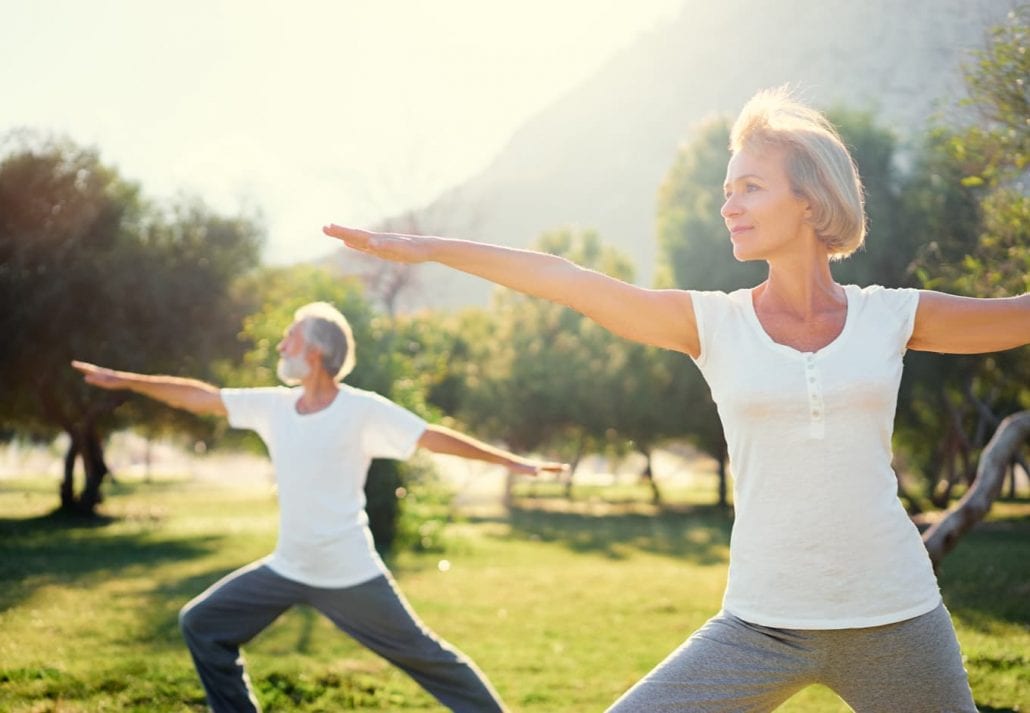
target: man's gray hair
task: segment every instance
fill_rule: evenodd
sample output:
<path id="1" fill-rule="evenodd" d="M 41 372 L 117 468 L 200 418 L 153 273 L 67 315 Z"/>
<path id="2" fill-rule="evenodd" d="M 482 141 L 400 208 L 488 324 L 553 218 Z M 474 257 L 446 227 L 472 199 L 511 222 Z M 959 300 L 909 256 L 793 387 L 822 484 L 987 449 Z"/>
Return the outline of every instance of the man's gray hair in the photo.
<path id="1" fill-rule="evenodd" d="M 299 324 L 306 344 L 316 348 L 321 352 L 323 368 L 338 381 L 346 377 L 355 367 L 355 349 L 353 334 L 348 321 L 337 309 L 327 302 L 314 302 L 301 307 L 295 312 L 294 321 Z"/>

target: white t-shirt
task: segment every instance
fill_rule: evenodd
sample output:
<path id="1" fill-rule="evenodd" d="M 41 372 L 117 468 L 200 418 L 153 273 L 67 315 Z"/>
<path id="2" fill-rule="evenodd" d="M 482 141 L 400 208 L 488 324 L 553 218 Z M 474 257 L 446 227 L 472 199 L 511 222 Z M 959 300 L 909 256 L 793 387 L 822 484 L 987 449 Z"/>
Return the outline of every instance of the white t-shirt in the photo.
<path id="1" fill-rule="evenodd" d="M 761 326 L 748 289 L 731 292 L 691 292 L 701 343 L 701 354 L 696 361 L 710 387 L 723 425 L 733 471 L 736 515 L 731 537 L 729 574 L 723 609 L 748 622 L 781 628 L 824 629 L 868 627 L 905 620 L 933 610 L 941 599 L 930 561 L 917 531 L 897 497 L 897 483 L 892 467 L 891 439 L 904 353 L 912 332 L 918 291 L 847 285 L 847 318 L 840 336 L 821 350 L 808 354 L 774 342 Z"/>
<path id="2" fill-rule="evenodd" d="M 255 430 L 265 442 L 276 474 L 280 514 L 278 545 L 266 563 L 281 576 L 309 585 L 332 588 L 354 586 L 388 571 L 375 550 L 365 510 L 364 486 L 371 458 L 408 459 L 427 425 L 421 418 L 377 394 L 343 385 L 331 405 L 315 413 L 299 414 L 295 408 L 303 389 L 282 387 L 220 390 L 231 427 Z"/>

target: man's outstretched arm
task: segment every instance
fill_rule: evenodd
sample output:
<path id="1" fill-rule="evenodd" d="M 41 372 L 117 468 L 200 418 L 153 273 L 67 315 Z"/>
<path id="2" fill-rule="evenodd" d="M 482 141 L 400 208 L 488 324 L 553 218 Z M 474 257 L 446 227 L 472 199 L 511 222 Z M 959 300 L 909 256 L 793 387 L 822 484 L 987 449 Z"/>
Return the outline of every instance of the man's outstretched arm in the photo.
<path id="1" fill-rule="evenodd" d="M 502 465 L 517 473 L 535 475 L 542 472 L 559 473 L 568 469 L 567 464 L 540 461 L 519 456 L 487 444 L 459 432 L 441 426 L 429 425 L 417 443 L 420 447 L 438 453 L 458 456 L 464 458 Z"/>
<path id="2" fill-rule="evenodd" d="M 129 390 L 146 396 L 176 408 L 199 414 L 228 415 L 221 397 L 219 389 L 215 386 L 199 380 L 170 376 L 136 374 L 131 372 L 117 371 L 81 361 L 72 361 L 70 365 L 84 374 L 86 383 L 109 390 Z"/>

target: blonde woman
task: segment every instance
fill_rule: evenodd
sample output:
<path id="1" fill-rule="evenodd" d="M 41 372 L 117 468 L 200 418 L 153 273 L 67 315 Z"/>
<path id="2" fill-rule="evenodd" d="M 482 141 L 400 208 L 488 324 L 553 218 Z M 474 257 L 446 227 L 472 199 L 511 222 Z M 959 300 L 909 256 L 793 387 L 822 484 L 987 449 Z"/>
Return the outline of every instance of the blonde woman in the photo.
<path id="1" fill-rule="evenodd" d="M 728 582 L 722 610 L 612 706 L 613 711 L 770 711 L 809 683 L 825 684 L 859 712 L 976 712 L 954 631 L 921 539 L 898 500 L 891 462 L 891 437 L 904 352 L 908 349 L 960 354 L 994 352 L 1030 343 L 1030 295 L 1001 299 L 972 299 L 928 291 L 837 284 L 829 265 L 859 249 L 866 235 L 862 188 L 854 162 L 833 127 L 819 113 L 793 100 L 785 90 L 768 90 L 750 99 L 733 126 L 722 213 L 737 260 L 766 262 L 769 278 L 755 287 L 730 293 L 641 289 L 547 254 L 437 237 L 375 233 L 330 225 L 323 232 L 358 250 L 398 262 L 434 261 L 573 308 L 624 338 L 683 352 L 694 360 L 711 388 L 725 431 L 735 478 L 736 517 L 731 538 Z"/>

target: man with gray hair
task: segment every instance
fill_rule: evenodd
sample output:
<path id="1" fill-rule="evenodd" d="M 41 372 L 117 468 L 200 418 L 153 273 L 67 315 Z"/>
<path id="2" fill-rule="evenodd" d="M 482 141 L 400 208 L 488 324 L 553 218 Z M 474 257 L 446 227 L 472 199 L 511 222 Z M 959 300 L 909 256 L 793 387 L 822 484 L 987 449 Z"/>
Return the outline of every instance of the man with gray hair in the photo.
<path id="1" fill-rule="evenodd" d="M 279 538 L 273 554 L 229 574 L 185 606 L 180 613 L 180 624 L 213 711 L 260 711 L 239 649 L 294 604 L 308 604 L 327 616 L 340 629 L 403 670 L 445 706 L 459 712 L 502 711 L 504 705 L 483 674 L 468 658 L 429 631 L 412 611 L 374 547 L 365 510 L 364 486 L 371 458 L 407 459 L 418 448 L 503 465 L 517 473 L 559 472 L 566 466 L 523 458 L 426 421 L 380 395 L 339 383 L 355 367 L 354 344 L 348 321 L 333 306 L 322 302 L 301 306 L 277 347 L 279 379 L 292 387 L 221 389 L 199 380 L 116 371 L 77 361 L 71 363 L 89 383 L 105 389 L 127 389 L 193 413 L 225 415 L 233 427 L 255 430 L 264 440 L 275 468 L 280 509 Z"/>

